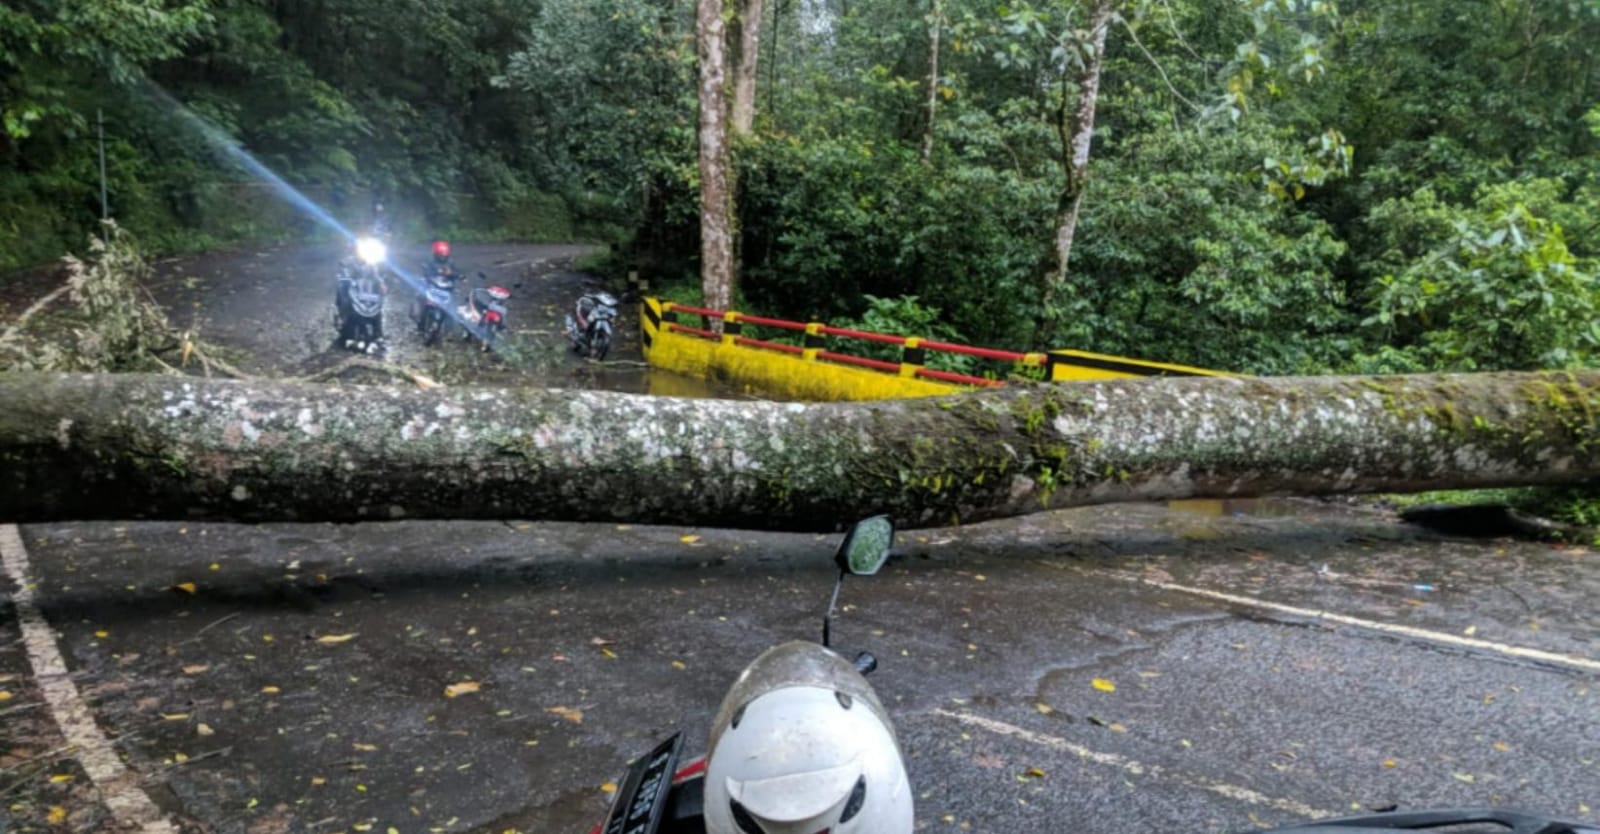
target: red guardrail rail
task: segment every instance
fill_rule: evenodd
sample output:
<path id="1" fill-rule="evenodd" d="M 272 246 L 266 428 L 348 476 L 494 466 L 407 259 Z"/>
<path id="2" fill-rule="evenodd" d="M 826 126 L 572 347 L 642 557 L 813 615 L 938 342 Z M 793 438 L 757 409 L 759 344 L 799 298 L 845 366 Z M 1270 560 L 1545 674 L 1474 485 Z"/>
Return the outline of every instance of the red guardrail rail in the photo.
<path id="1" fill-rule="evenodd" d="M 677 314 L 702 316 L 708 325 L 714 320 L 737 326 L 747 325 L 806 333 L 808 346 L 803 347 L 742 336 L 735 327 L 729 335 L 734 344 L 803 356 L 811 349 L 817 359 L 893 373 L 900 373 L 906 365 L 915 366 L 911 373 L 916 377 L 979 387 L 1002 387 L 1003 381 L 922 367 L 920 358 L 923 351 L 935 351 L 1005 362 L 1036 365 L 1049 361 L 1045 354 L 1030 354 L 842 328 L 820 323 L 807 323 L 755 316 L 664 301 L 662 327 L 670 331 L 680 332 L 710 340 L 720 340 L 720 336 L 711 330 L 676 323 Z M 901 346 L 907 357 L 899 363 L 822 350 L 822 336 Z"/>

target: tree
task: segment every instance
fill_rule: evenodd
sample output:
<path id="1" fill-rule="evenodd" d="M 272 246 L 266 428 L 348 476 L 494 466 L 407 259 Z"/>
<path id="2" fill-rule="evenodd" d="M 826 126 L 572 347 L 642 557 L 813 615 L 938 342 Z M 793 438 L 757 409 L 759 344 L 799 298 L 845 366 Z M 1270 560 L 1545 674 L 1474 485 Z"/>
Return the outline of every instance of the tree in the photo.
<path id="1" fill-rule="evenodd" d="M 733 211 L 728 138 L 728 115 L 725 90 L 725 62 L 726 28 L 724 15 L 726 0 L 697 0 L 697 41 L 699 62 L 699 150 L 701 266 L 703 303 L 714 309 L 730 309 L 734 277 L 732 217 Z"/>
<path id="2" fill-rule="evenodd" d="M 748 135 L 752 130 L 755 114 L 761 27 L 763 11 L 763 0 L 738 0 L 738 13 L 734 19 L 738 49 L 735 67 L 735 80 L 732 110 L 732 128 L 735 135 Z"/>
<path id="3" fill-rule="evenodd" d="M 537 389 L 376 389 L 143 375 L 0 375 L 0 522 L 71 518 L 190 518 L 203 515 L 249 520 L 345 520 L 434 517 L 605 520 L 823 530 L 869 512 L 890 512 L 903 523 L 939 526 L 1081 504 L 1179 498 L 1384 491 L 1583 482 L 1600 477 L 1600 372 L 1407 377 L 1219 378 L 1014 387 L 945 398 L 833 404 L 666 399 L 612 393 Z"/>

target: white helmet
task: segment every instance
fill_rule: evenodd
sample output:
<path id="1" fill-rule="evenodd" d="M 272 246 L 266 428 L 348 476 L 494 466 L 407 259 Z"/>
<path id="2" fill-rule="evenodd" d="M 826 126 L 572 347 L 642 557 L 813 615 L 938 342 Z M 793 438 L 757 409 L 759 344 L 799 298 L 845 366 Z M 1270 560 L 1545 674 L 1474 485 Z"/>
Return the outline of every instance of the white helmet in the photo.
<path id="1" fill-rule="evenodd" d="M 847 660 L 818 644 L 796 641 L 771 648 L 748 667 L 726 697 L 713 725 L 704 790 L 704 817 L 708 834 L 907 834 L 913 828 L 913 796 L 891 723 L 871 687 Z"/>

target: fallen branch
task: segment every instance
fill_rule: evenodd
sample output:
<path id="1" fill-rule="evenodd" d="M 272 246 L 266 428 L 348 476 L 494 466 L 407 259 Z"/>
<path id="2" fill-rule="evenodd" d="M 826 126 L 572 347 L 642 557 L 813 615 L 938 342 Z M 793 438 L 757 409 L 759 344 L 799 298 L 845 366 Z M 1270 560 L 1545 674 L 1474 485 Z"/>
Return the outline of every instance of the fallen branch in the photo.
<path id="1" fill-rule="evenodd" d="M 70 291 L 71 287 L 70 282 L 62 285 L 39 299 L 22 312 L 0 336 L 0 345 L 11 341 L 20 333 L 23 326 L 30 318 L 60 297 Z"/>

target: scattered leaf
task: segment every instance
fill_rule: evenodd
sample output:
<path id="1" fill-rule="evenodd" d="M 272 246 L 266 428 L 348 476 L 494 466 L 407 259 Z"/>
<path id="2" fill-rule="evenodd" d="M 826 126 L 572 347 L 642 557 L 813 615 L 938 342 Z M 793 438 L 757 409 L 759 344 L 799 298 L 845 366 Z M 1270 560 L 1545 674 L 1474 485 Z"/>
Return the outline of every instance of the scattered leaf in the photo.
<path id="1" fill-rule="evenodd" d="M 214 735 L 214 730 L 208 725 L 204 723 L 199 723 L 196 728 L 198 735 L 205 737 Z"/>
<path id="2" fill-rule="evenodd" d="M 1475 635 L 1477 630 L 1475 625 L 1472 625 L 1465 628 L 1462 632 L 1464 636 L 1470 637 Z"/>
<path id="3" fill-rule="evenodd" d="M 1452 774 L 1455 779 L 1462 782 L 1471 784 L 1475 782 L 1475 777 L 1473 774 L 1457 772 Z"/>
<path id="4" fill-rule="evenodd" d="M 1493 749 L 1499 752 L 1509 752 L 1511 748 L 1508 743 L 1496 741 L 1492 745 Z"/>
<path id="5" fill-rule="evenodd" d="M 358 751 L 371 752 L 376 751 L 379 749 L 376 745 L 365 743 L 353 743 L 353 748 Z"/>
<path id="6" fill-rule="evenodd" d="M 187 755 L 181 752 L 174 752 L 173 757 L 174 761 L 180 763 L 186 762 L 189 758 Z"/>
<path id="7" fill-rule="evenodd" d="M 694 544 L 699 542 L 701 538 L 699 535 L 691 534 L 687 534 L 680 537 L 680 542 L 686 544 Z"/>
<path id="8" fill-rule="evenodd" d="M 1185 748 L 1192 748 L 1192 742 L 1187 739 L 1180 739 L 1180 744 Z"/>
<path id="9" fill-rule="evenodd" d="M 481 683 L 476 681 L 463 681 L 458 683 L 452 684 L 446 687 L 444 691 L 445 696 L 449 698 L 454 698 L 464 694 L 474 693 L 479 691 L 481 687 Z"/>
<path id="10" fill-rule="evenodd" d="M 1382 766 L 1387 769 L 1392 769 L 1397 767 L 1397 763 L 1395 759 L 1391 758 L 1388 758 L 1382 761 Z"/>
<path id="11" fill-rule="evenodd" d="M 1056 711 L 1054 707 L 1044 702 L 1036 702 L 1034 706 L 1039 713 L 1045 715 L 1053 715 Z"/>
<path id="12" fill-rule="evenodd" d="M 590 643 L 593 645 L 601 647 L 613 645 L 615 641 L 613 640 L 596 636 L 591 638 Z"/>
<path id="13" fill-rule="evenodd" d="M 979 582 L 983 582 L 987 580 L 987 575 L 979 574 L 974 575 L 974 579 Z"/>
<path id="14" fill-rule="evenodd" d="M 51 806 L 47 815 L 47 823 L 54 825 L 58 825 L 64 822 L 67 817 L 67 813 L 64 808 L 57 806 Z"/>
<path id="15" fill-rule="evenodd" d="M 14 697 L 12 693 L 4 690 L 0 690 L 0 702 L 8 701 Z"/>
<path id="16" fill-rule="evenodd" d="M 183 582 L 171 586 L 172 588 L 189 594 L 193 594 L 197 592 L 197 585 L 193 582 Z"/>
<path id="17" fill-rule="evenodd" d="M 672 667 L 679 670 L 683 670 L 687 668 L 686 664 L 680 660 L 673 660 L 671 663 Z"/>
<path id="18" fill-rule="evenodd" d="M 207 664 L 192 664 L 181 667 L 184 675 L 194 675 L 206 672 L 209 668 Z"/>
<path id="19" fill-rule="evenodd" d="M 96 638 L 103 639 L 109 637 L 109 632 L 103 629 L 94 631 L 94 635 Z"/>
<path id="20" fill-rule="evenodd" d="M 317 638 L 318 644 L 330 645 L 344 643 L 356 637 L 357 633 L 344 633 L 346 634 L 324 635 Z"/>
<path id="21" fill-rule="evenodd" d="M 1118 733 L 1127 733 L 1127 727 L 1119 722 L 1114 722 L 1108 725 L 1108 729 Z"/>
<path id="22" fill-rule="evenodd" d="M 1092 680 L 1091 684 L 1094 689 L 1104 692 L 1114 692 L 1116 688 L 1115 684 L 1109 680 L 1100 678 L 1096 678 Z"/>
<path id="23" fill-rule="evenodd" d="M 259 804 L 259 800 L 255 797 L 251 797 L 248 801 L 246 805 L 246 809 L 251 809 L 255 808 Z"/>
<path id="24" fill-rule="evenodd" d="M 281 693 L 280 687 L 269 685 L 264 687 L 260 690 L 263 694 L 274 695 Z"/>
<path id="25" fill-rule="evenodd" d="M 50 783 L 55 784 L 65 783 L 71 781 L 73 777 L 69 774 L 58 773 L 50 776 L 49 779 Z"/>
<path id="26" fill-rule="evenodd" d="M 182 721 L 187 720 L 191 717 L 189 713 L 179 713 L 173 714 L 161 713 L 161 717 L 165 720 L 170 721 Z"/>
<path id="27" fill-rule="evenodd" d="M 545 709 L 547 713 L 554 714 L 574 723 L 582 723 L 583 719 L 583 713 L 581 710 L 573 709 L 563 706 L 556 706 Z"/>
<path id="28" fill-rule="evenodd" d="M 608 647 L 605 647 L 601 649 L 602 654 L 609 659 L 615 659 L 618 657 L 617 653 Z"/>
<path id="29" fill-rule="evenodd" d="M 614 793 L 619 789 L 616 784 L 608 781 L 602 784 L 599 788 L 604 792 L 609 794 Z"/>
<path id="30" fill-rule="evenodd" d="M 326 784 L 326 778 L 321 776 L 312 776 L 310 782 L 313 786 L 321 786 Z"/>

